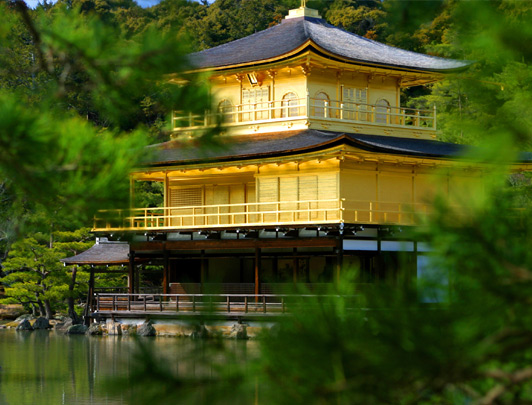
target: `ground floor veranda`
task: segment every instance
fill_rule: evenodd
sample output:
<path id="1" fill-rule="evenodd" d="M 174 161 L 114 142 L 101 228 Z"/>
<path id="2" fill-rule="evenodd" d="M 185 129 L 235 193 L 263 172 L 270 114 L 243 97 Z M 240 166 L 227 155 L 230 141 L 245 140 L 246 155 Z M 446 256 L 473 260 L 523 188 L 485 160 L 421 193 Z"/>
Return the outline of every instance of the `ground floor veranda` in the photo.
<path id="1" fill-rule="evenodd" d="M 363 290 L 373 288 L 383 281 L 394 283 L 415 282 L 423 265 L 427 249 L 425 245 L 404 238 L 402 229 L 384 226 L 350 228 L 346 226 L 326 229 L 311 228 L 258 230 L 237 234 L 233 231 L 214 234 L 198 232 L 136 235 L 128 242 L 110 242 L 100 238 L 99 246 L 120 244 L 122 250 L 122 270 L 128 281 L 128 286 L 102 289 L 95 282 L 92 273 L 86 315 L 97 316 L 160 314 L 172 316 L 192 315 L 203 311 L 223 313 L 228 316 L 239 316 L 243 314 L 262 314 L 283 313 L 294 297 L 330 294 L 343 275 L 350 273 L 353 299 Z M 91 273 L 107 270 L 101 261 L 92 267 Z"/>

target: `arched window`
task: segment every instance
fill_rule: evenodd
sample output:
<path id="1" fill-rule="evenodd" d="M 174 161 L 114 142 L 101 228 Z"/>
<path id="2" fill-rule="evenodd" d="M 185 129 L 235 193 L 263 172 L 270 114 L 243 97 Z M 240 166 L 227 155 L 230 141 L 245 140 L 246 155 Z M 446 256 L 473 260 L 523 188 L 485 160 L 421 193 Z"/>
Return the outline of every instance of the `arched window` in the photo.
<path id="1" fill-rule="evenodd" d="M 316 94 L 314 102 L 314 116 L 318 118 L 325 118 L 330 116 L 330 111 L 329 109 L 325 107 L 327 102 L 327 105 L 330 105 L 329 96 L 324 92 L 320 92 Z"/>
<path id="2" fill-rule="evenodd" d="M 219 103 L 218 107 L 218 111 L 222 114 L 225 121 L 226 122 L 234 122 L 234 113 L 233 115 L 234 110 L 233 105 L 230 100 L 226 99 L 224 99 Z"/>
<path id="3" fill-rule="evenodd" d="M 375 119 L 375 123 L 385 124 L 389 123 L 390 119 L 389 118 L 389 110 L 390 104 L 387 100 L 383 99 L 381 99 L 376 102 Z"/>
<path id="4" fill-rule="evenodd" d="M 294 117 L 299 115 L 298 106 L 297 108 L 298 102 L 297 95 L 293 92 L 289 92 L 284 95 L 282 99 L 281 106 L 281 117 L 283 118 L 290 117 Z"/>

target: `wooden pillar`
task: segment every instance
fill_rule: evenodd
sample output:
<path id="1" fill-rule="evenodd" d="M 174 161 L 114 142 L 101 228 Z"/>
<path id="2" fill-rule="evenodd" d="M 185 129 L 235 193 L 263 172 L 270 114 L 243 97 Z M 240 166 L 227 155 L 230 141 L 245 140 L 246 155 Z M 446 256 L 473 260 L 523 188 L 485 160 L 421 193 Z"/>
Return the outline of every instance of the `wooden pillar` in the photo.
<path id="1" fill-rule="evenodd" d="M 335 282 L 337 283 L 340 281 L 340 277 L 341 271 L 343 264 L 343 236 L 341 233 L 338 237 L 337 242 L 337 249 L 336 247 L 337 253 L 336 261 Z"/>
<path id="2" fill-rule="evenodd" d="M 92 268 L 90 269 L 89 286 L 89 295 L 90 299 L 88 303 L 90 308 L 91 306 L 92 308 L 92 303 L 94 295 L 95 280 L 94 273 L 94 269 Z"/>
<path id="3" fill-rule="evenodd" d="M 94 270 L 92 266 L 90 269 L 89 283 L 88 294 L 87 293 L 86 307 L 84 313 L 84 323 L 86 326 L 90 326 L 90 320 L 91 322 L 90 313 L 93 312 L 94 287 Z"/>
<path id="4" fill-rule="evenodd" d="M 169 216 L 170 214 L 170 210 L 168 210 L 170 197 L 169 196 L 169 189 L 168 174 L 166 170 L 165 172 L 163 188 L 163 194 L 164 218 L 164 222 L 165 226 L 169 226 L 170 224 Z"/>
<path id="5" fill-rule="evenodd" d="M 136 265 L 134 266 L 135 280 L 135 291 L 138 295 L 140 292 L 140 266 Z"/>
<path id="6" fill-rule="evenodd" d="M 297 255 L 297 248 L 294 247 L 293 250 L 293 280 L 294 284 L 298 282 L 299 262 Z"/>
<path id="7" fill-rule="evenodd" d="M 135 271 L 134 273 L 135 267 L 135 255 L 134 251 L 130 251 L 129 255 L 128 276 L 128 293 L 132 295 L 135 291 Z"/>
<path id="8" fill-rule="evenodd" d="M 130 176 L 130 208 L 134 208 L 135 204 L 135 181 L 134 177 Z"/>
<path id="9" fill-rule="evenodd" d="M 163 268 L 163 294 L 169 294 L 169 252 L 166 250 L 164 250 L 164 254 L 163 261 L 164 259 Z"/>
<path id="10" fill-rule="evenodd" d="M 259 300 L 260 286 L 260 282 L 261 260 L 261 249 L 256 247 L 255 252 L 255 301 L 258 302 Z"/>
<path id="11" fill-rule="evenodd" d="M 207 274 L 207 265 L 205 257 L 205 250 L 201 250 L 201 260 L 200 258 L 201 264 L 200 262 L 201 268 L 200 280 L 201 286 L 201 292 L 204 293 L 204 283 L 206 282 Z"/>

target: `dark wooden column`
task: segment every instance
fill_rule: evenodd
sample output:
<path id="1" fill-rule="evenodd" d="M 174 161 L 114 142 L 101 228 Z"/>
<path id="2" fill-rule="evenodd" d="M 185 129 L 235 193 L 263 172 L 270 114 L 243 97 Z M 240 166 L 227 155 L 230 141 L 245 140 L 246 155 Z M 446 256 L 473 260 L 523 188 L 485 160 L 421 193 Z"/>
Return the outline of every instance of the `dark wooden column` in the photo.
<path id="1" fill-rule="evenodd" d="M 134 268 L 136 277 L 135 280 L 135 291 L 137 294 L 140 293 L 140 265 L 135 265 Z"/>
<path id="2" fill-rule="evenodd" d="M 261 249 L 259 248 L 255 248 L 255 299 L 257 303 L 259 299 L 260 287 L 260 282 L 261 260 Z"/>
<path id="3" fill-rule="evenodd" d="M 294 247 L 293 250 L 293 280 L 294 284 L 298 282 L 299 270 L 299 261 L 297 255 L 297 248 Z"/>
<path id="4" fill-rule="evenodd" d="M 200 274 L 201 292 L 204 293 L 204 283 L 206 282 L 207 272 L 207 263 L 205 257 L 205 250 L 201 250 L 200 269 Z"/>
<path id="5" fill-rule="evenodd" d="M 90 268 L 89 285 L 87 297 L 86 306 L 84 313 L 84 323 L 86 326 L 90 326 L 90 319 L 91 321 L 90 315 L 93 310 L 94 288 L 94 268 L 92 267 Z"/>
<path id="6" fill-rule="evenodd" d="M 134 251 L 130 251 L 129 255 L 128 276 L 128 293 L 132 295 L 135 291 L 135 255 Z"/>
<path id="7" fill-rule="evenodd" d="M 169 294 L 169 252 L 165 249 L 163 260 L 164 260 L 163 265 L 163 294 Z"/>
<path id="8" fill-rule="evenodd" d="M 344 235 L 340 234 L 337 239 L 337 243 L 336 252 L 337 255 L 336 260 L 336 268 L 334 280 L 337 284 L 340 280 L 340 277 L 341 271 L 343 264 L 343 236 Z"/>

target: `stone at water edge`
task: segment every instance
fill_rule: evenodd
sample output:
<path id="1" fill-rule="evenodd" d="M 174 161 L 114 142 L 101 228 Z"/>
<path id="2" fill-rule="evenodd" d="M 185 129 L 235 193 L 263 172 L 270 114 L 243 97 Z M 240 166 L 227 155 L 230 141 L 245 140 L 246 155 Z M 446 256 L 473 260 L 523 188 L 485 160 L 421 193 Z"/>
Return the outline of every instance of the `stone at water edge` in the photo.
<path id="1" fill-rule="evenodd" d="M 122 325 L 122 334 L 125 335 L 133 335 L 137 334 L 137 325 L 123 324 Z"/>
<path id="2" fill-rule="evenodd" d="M 91 326 L 87 329 L 86 334 L 89 335 L 103 335 L 103 330 L 101 325 L 97 323 L 94 323 L 90 325 Z"/>
<path id="3" fill-rule="evenodd" d="M 56 324 L 55 326 L 55 330 L 62 331 L 66 331 L 71 325 L 72 327 L 72 319 L 67 317 L 63 318 L 62 322 Z"/>
<path id="4" fill-rule="evenodd" d="M 147 321 L 142 324 L 137 326 L 137 335 L 142 336 L 156 336 L 157 333 L 151 321 Z"/>
<path id="5" fill-rule="evenodd" d="M 43 317 L 38 317 L 33 324 L 33 329 L 47 329 L 52 328 L 48 319 Z"/>
<path id="6" fill-rule="evenodd" d="M 82 324 L 75 324 L 77 325 L 72 325 L 66 330 L 66 334 L 85 334 L 88 329 L 88 327 Z"/>
<path id="7" fill-rule="evenodd" d="M 16 328 L 17 331 L 32 331 L 33 329 L 33 328 L 30 322 L 26 319 L 19 323 L 19 324 Z"/>
<path id="8" fill-rule="evenodd" d="M 122 325 L 118 322 L 109 321 L 108 323 L 107 321 L 107 331 L 108 335 L 122 335 Z"/>
<path id="9" fill-rule="evenodd" d="M 195 326 L 195 330 L 191 333 L 190 337 L 194 339 L 205 339 L 209 337 L 209 333 L 205 326 L 206 325 L 200 324 L 196 325 Z"/>
<path id="10" fill-rule="evenodd" d="M 229 337 L 232 338 L 239 340 L 244 340 L 248 339 L 247 330 L 247 325 L 245 324 L 237 323 L 233 325 L 232 324 L 231 331 Z"/>
<path id="11" fill-rule="evenodd" d="M 31 320 L 35 319 L 35 316 L 31 314 L 23 314 L 15 319 L 14 322 L 18 322 L 19 323 L 25 320 Z"/>

